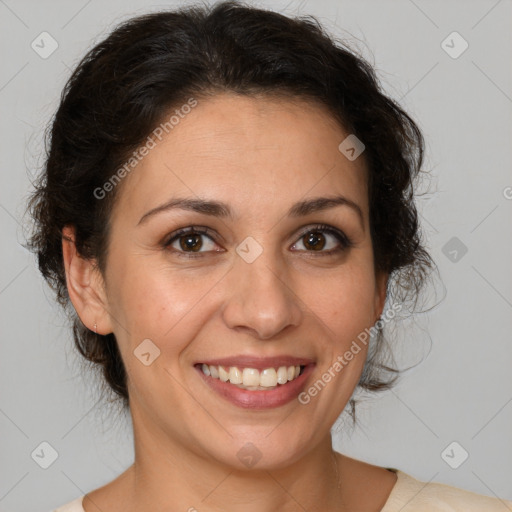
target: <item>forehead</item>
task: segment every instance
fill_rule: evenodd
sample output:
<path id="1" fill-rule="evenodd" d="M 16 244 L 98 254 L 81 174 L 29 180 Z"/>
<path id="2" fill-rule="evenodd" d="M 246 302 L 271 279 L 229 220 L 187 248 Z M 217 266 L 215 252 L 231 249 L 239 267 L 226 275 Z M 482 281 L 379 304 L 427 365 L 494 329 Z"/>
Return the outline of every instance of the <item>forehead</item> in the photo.
<path id="1" fill-rule="evenodd" d="M 197 105 L 180 116 L 175 116 L 173 126 L 159 138 L 153 137 L 153 146 L 123 181 L 114 213 L 123 211 L 123 218 L 140 216 L 146 211 L 175 196 L 214 198 L 232 204 L 233 210 L 242 214 L 245 208 L 251 207 L 251 214 L 264 211 L 278 213 L 292 203 L 306 197 L 339 192 L 358 202 L 363 211 L 367 209 L 366 166 L 362 156 L 351 162 L 337 147 L 349 135 L 330 114 L 326 107 L 306 100 L 263 96 L 246 96 L 231 94 L 220 94 L 206 99 L 197 98 Z M 176 108 L 169 113 L 168 118 L 176 112 Z"/>

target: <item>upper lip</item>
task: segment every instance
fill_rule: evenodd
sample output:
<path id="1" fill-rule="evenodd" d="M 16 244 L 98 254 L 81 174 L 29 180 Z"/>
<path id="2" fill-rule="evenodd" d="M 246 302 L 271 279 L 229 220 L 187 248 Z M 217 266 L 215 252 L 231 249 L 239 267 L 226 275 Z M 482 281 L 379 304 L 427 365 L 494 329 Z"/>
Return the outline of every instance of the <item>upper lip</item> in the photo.
<path id="1" fill-rule="evenodd" d="M 247 355 L 239 355 L 223 358 L 211 359 L 199 361 L 195 364 L 205 364 L 213 366 L 233 367 L 244 368 L 252 368 L 260 370 L 268 368 L 278 368 L 284 366 L 306 366 L 315 362 L 311 359 L 286 355 L 280 355 L 272 357 L 263 357 Z"/>

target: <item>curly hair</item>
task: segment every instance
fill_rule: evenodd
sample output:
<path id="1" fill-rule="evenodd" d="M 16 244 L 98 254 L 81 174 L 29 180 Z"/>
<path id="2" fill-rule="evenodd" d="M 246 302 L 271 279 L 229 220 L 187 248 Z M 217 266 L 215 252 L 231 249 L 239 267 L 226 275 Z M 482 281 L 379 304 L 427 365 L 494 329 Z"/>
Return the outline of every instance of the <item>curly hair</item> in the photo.
<path id="1" fill-rule="evenodd" d="M 372 66 L 346 44 L 327 34 L 316 18 L 309 16 L 295 18 L 233 2 L 224 2 L 211 7 L 192 7 L 137 16 L 121 24 L 87 53 L 75 68 L 62 93 L 59 107 L 47 128 L 45 162 L 28 204 L 35 225 L 27 246 L 37 254 L 39 269 L 70 316 L 75 344 L 81 354 L 103 373 L 103 382 L 129 407 L 126 374 L 114 334 L 99 335 L 84 326 L 71 306 L 67 289 L 62 249 L 63 226 L 74 226 L 77 252 L 84 258 L 93 260 L 101 272 L 105 271 L 112 208 L 120 186 L 98 201 L 93 191 L 105 183 L 169 112 L 173 108 L 192 96 L 206 98 L 221 92 L 249 95 L 264 94 L 305 99 L 325 105 L 344 130 L 356 135 L 365 145 L 364 158 L 369 172 L 368 189 L 371 234 L 375 271 L 389 274 L 387 298 L 404 302 L 416 299 L 434 264 L 422 241 L 416 206 L 414 187 L 424 158 L 424 140 L 418 127 L 396 102 L 383 93 Z M 371 392 L 391 388 L 400 372 L 386 363 L 383 332 L 379 327 L 376 343 L 369 353 L 357 387 Z M 350 398 L 351 414 L 355 421 L 355 400 Z"/>

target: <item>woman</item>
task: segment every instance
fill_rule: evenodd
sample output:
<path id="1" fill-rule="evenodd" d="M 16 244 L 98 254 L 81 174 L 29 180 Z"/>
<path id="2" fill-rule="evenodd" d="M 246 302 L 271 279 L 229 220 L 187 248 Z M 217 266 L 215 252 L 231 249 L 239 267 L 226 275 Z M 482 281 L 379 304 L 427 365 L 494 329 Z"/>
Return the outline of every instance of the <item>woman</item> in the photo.
<path id="1" fill-rule="evenodd" d="M 409 301 L 414 301 L 434 264 L 421 241 L 412 188 L 422 163 L 423 139 L 412 119 L 381 92 L 370 65 L 328 37 L 313 20 L 295 20 L 269 12 L 225 2 L 214 7 L 152 14 L 126 22 L 87 54 L 69 80 L 53 123 L 46 169 L 30 204 L 38 226 L 31 242 L 44 277 L 52 284 L 62 305 L 73 304 L 75 342 L 84 357 L 101 367 L 105 381 L 130 411 L 134 427 L 135 463 L 115 480 L 58 509 L 67 512 L 166 510 L 278 510 L 368 511 L 503 510 L 504 501 L 437 484 L 428 485 L 403 472 L 358 461 L 333 451 L 330 429 L 347 404 L 355 415 L 355 388 L 377 391 L 392 386 L 397 372 L 384 364 L 382 324 Z"/>

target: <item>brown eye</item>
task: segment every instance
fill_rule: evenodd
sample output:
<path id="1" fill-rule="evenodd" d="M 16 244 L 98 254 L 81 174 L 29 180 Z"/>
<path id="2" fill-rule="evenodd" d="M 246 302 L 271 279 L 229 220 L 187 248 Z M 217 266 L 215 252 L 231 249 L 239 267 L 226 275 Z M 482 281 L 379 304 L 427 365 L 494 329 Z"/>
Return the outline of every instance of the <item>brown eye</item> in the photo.
<path id="1" fill-rule="evenodd" d="M 314 250 L 314 251 L 323 249 L 326 243 L 325 236 L 320 232 L 310 232 L 303 237 L 305 248 Z"/>
<path id="2" fill-rule="evenodd" d="M 184 251 L 189 251 L 198 252 L 201 248 L 203 244 L 201 238 L 202 235 L 196 234 L 188 235 L 183 235 L 179 237 L 179 242 L 180 248 Z"/>
<path id="3" fill-rule="evenodd" d="M 168 241 L 163 243 L 163 248 L 172 252 L 178 253 L 178 255 L 182 255 L 187 254 L 191 256 L 196 252 L 198 256 L 208 252 L 215 252 L 219 250 L 217 245 L 214 241 L 209 229 L 198 227 L 188 227 L 177 231 L 170 235 Z"/>
<path id="4" fill-rule="evenodd" d="M 312 252 L 318 253 L 318 255 L 330 255 L 347 249 L 353 246 L 352 241 L 341 231 L 335 228 L 325 225 L 312 226 L 301 234 L 299 240 L 290 248 L 295 251 Z"/>

